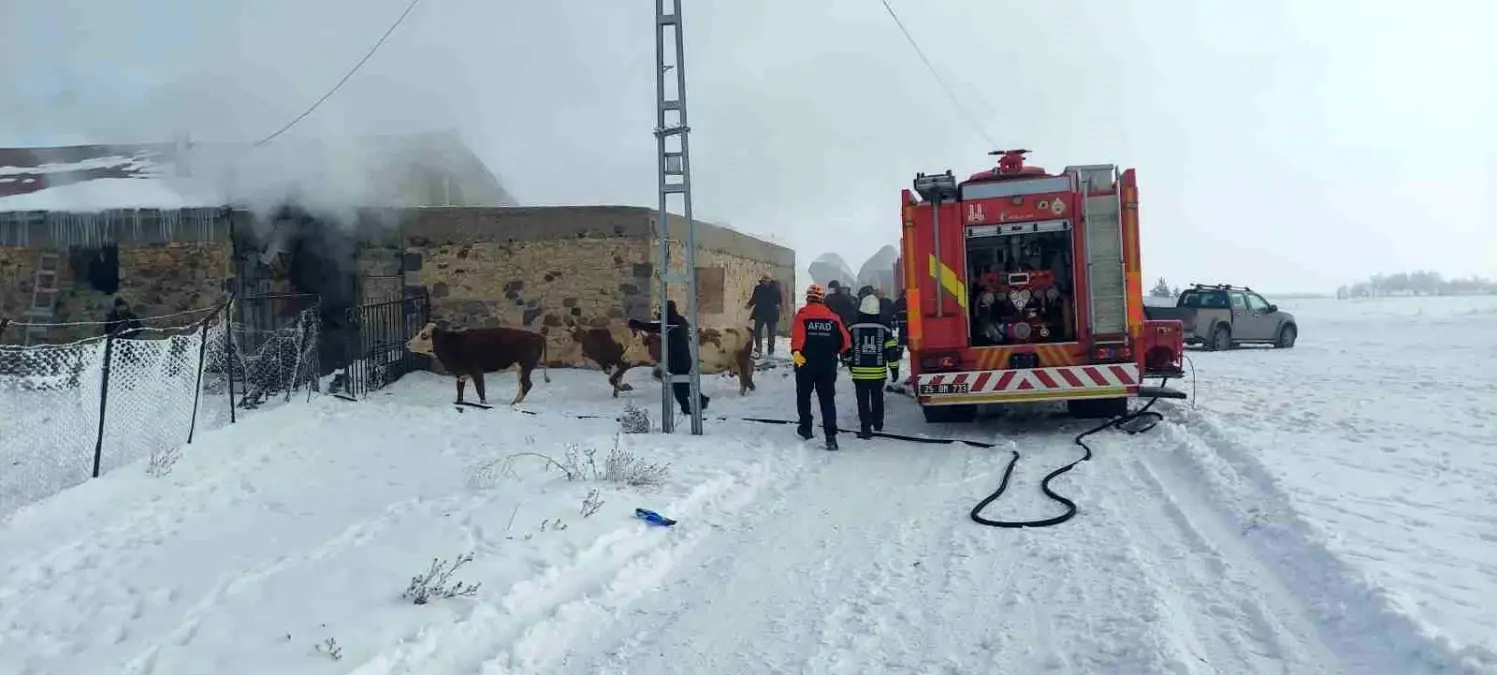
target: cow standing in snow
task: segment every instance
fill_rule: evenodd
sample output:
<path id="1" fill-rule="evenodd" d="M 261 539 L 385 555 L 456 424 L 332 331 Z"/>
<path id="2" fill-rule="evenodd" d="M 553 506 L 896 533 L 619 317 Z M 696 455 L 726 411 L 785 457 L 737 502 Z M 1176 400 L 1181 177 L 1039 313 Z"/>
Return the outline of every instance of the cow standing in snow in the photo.
<path id="1" fill-rule="evenodd" d="M 418 334 L 407 342 L 406 348 L 409 352 L 435 357 L 444 369 L 456 376 L 457 403 L 463 402 L 466 381 L 471 378 L 481 402 L 486 404 L 485 373 L 501 371 L 518 365 L 519 390 L 511 405 L 521 404 L 532 387 L 531 374 L 538 365 L 542 368 L 545 382 L 550 383 L 548 368 L 545 363 L 547 346 L 545 336 L 528 330 L 503 327 L 450 330 L 440 327 L 435 323 L 428 323 Z"/>

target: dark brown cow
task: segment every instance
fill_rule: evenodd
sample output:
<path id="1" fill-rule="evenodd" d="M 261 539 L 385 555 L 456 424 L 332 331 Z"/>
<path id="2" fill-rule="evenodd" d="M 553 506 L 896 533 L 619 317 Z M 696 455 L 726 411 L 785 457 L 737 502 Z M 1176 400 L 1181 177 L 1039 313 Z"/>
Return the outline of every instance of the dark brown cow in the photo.
<path id="1" fill-rule="evenodd" d="M 441 328 L 434 323 L 428 323 L 418 334 L 407 342 L 406 347 L 409 352 L 435 357 L 446 370 L 457 377 L 457 402 L 462 403 L 466 381 L 471 378 L 481 402 L 486 404 L 484 373 L 497 372 L 518 365 L 519 390 L 511 405 L 521 403 L 532 388 L 531 373 L 540 364 L 545 382 L 550 383 L 548 368 L 545 363 L 547 344 L 544 335 L 523 329 L 501 327 L 452 330 Z"/>
<path id="2" fill-rule="evenodd" d="M 572 327 L 571 333 L 574 340 L 580 345 L 583 357 L 597 364 L 609 378 L 609 382 L 613 389 L 612 396 L 616 398 L 620 391 L 632 391 L 633 387 L 622 380 L 626 372 L 635 367 L 653 364 L 642 334 L 629 328 L 627 324 L 620 322 L 604 327 Z"/>

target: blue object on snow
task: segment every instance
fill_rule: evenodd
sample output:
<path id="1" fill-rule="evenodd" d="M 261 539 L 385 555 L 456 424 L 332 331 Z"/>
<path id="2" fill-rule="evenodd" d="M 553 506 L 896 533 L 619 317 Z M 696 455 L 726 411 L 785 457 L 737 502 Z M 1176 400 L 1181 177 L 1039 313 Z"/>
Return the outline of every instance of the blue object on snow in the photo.
<path id="1" fill-rule="evenodd" d="M 665 517 L 653 511 L 640 508 L 635 508 L 635 515 L 636 517 L 651 524 L 669 527 L 675 525 L 676 521 Z"/>

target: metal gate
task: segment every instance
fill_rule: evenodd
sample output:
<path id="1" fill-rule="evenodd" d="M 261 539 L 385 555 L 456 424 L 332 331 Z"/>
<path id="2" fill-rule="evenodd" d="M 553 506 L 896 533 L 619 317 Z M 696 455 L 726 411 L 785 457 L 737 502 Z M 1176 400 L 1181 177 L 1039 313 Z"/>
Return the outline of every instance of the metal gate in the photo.
<path id="1" fill-rule="evenodd" d="M 333 387 L 337 396 L 350 400 L 361 399 L 397 380 L 405 374 L 424 366 L 424 358 L 406 351 L 406 342 L 417 334 L 427 322 L 430 314 L 429 296 L 422 290 L 407 290 L 403 298 L 357 306 L 346 311 L 347 361 L 342 387 Z"/>

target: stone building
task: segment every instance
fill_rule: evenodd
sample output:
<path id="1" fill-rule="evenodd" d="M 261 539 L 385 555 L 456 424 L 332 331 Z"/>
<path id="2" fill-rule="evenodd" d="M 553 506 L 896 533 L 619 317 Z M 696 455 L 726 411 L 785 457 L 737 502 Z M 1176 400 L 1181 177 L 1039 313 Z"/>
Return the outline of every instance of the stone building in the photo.
<path id="1" fill-rule="evenodd" d="M 549 359 L 553 365 L 585 365 L 579 349 L 570 336 L 569 326 L 598 326 L 628 318 L 650 319 L 656 307 L 658 240 L 656 210 L 641 207 L 595 206 L 488 209 L 476 208 L 419 209 L 408 212 L 400 234 L 404 248 L 367 246 L 360 257 L 365 269 L 399 258 L 404 265 L 405 283 L 425 288 L 431 297 L 433 317 L 460 326 L 522 326 L 543 332 L 550 338 Z M 788 326 L 790 288 L 794 288 L 794 251 L 715 225 L 698 222 L 696 259 L 700 324 L 704 327 L 749 326 L 750 320 L 746 304 L 759 278 L 766 273 L 780 280 L 786 295 L 781 327 Z M 671 269 L 678 274 L 683 268 L 685 250 L 678 218 L 670 218 Z M 672 296 L 685 313 L 685 287 L 675 283 Z"/>
<path id="2" fill-rule="evenodd" d="M 652 315 L 656 302 L 658 235 L 654 209 L 634 207 L 519 207 L 481 163 L 463 148 L 422 139 L 419 152 L 372 163 L 397 168 L 379 193 L 396 198 L 331 216 L 293 207 L 253 212 L 221 206 L 220 199 L 170 168 L 183 157 L 170 146 L 122 146 L 0 151 L 0 316 L 32 323 L 101 321 L 114 297 L 125 297 L 145 318 L 210 307 L 230 291 L 242 298 L 271 294 L 316 294 L 321 298 L 325 370 L 346 359 L 339 336 L 348 310 L 423 289 L 431 299 L 433 315 L 459 326 L 507 325 L 528 327 L 551 335 L 551 361 L 556 365 L 582 365 L 582 358 L 565 327 Z M 787 293 L 780 330 L 788 329 L 789 294 L 795 288 L 793 251 L 719 226 L 697 223 L 697 271 L 701 326 L 749 326 L 748 298 L 760 275 L 772 274 Z M 100 326 L 54 328 L 32 340 L 61 341 L 99 334 Z M 671 258 L 677 273 L 685 260 L 678 218 L 671 217 Z M 0 341 L 14 343 L 29 339 L 22 328 L 10 327 Z M 172 208 L 136 208 L 151 200 L 175 202 Z M 674 298 L 684 306 L 684 287 L 673 283 Z M 55 207 L 79 203 L 86 212 Z M 199 171 L 207 161 L 193 156 Z M 65 199 L 48 194 L 72 191 Z"/>
<path id="3" fill-rule="evenodd" d="M 329 315 L 339 315 L 367 295 L 398 293 L 387 276 L 367 280 L 375 289 L 367 292 L 352 263 L 356 246 L 353 228 L 330 224 L 295 208 L 263 209 L 259 216 L 224 206 L 225 162 L 246 156 L 223 146 L 187 146 L 181 143 L 0 149 L 0 315 L 18 323 L 57 324 L 101 321 L 116 296 L 127 299 L 144 318 L 212 307 L 228 290 L 241 294 L 316 293 Z M 256 171 L 255 162 L 281 162 L 294 155 L 298 173 L 260 172 L 271 180 L 238 180 L 235 192 L 254 195 L 256 191 L 313 194 L 358 183 L 363 201 L 394 208 L 446 204 L 505 206 L 515 201 L 475 155 L 449 133 L 361 139 L 356 147 L 304 144 L 245 159 L 244 170 Z M 0 343 L 53 342 L 99 335 L 102 327 L 82 325 L 27 329 L 14 325 L 0 335 Z M 367 174 L 350 176 L 349 164 L 369 168 Z"/>
<path id="4" fill-rule="evenodd" d="M 0 212 L 0 315 L 17 322 L 61 324 L 102 321 L 115 297 L 129 298 L 142 316 L 157 316 L 210 307 L 220 299 L 231 271 L 233 215 L 228 209 L 201 208 L 177 210 L 121 210 L 84 214 L 49 212 Z M 71 325 L 29 331 L 17 325 L 0 334 L 0 343 L 53 342 L 78 339 L 101 334 L 102 326 Z"/>

